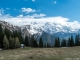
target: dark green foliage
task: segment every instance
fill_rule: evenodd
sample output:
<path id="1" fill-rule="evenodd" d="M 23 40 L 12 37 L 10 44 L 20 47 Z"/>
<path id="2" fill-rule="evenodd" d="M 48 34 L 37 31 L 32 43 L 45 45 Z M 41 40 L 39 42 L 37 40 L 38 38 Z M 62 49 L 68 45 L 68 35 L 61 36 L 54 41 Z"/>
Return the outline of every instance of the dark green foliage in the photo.
<path id="1" fill-rule="evenodd" d="M 0 23 L 0 48 L 3 48 L 3 38 L 4 36 L 2 26 Z"/>
<path id="2" fill-rule="evenodd" d="M 10 49 L 19 48 L 20 46 L 19 38 L 18 37 L 20 37 L 20 39 L 22 40 L 21 38 L 22 36 L 20 36 L 20 34 L 16 31 L 11 32 L 9 29 L 6 28 L 4 29 L 4 34 L 5 34 L 4 39 L 3 39 L 3 46 L 6 49 L 10 48 Z M 9 42 L 9 44 L 8 43 Z M 5 37 L 6 36 L 6 37 Z M 8 45 L 9 45 L 9 46 Z"/>
<path id="3" fill-rule="evenodd" d="M 27 45 L 29 48 L 29 43 L 28 36 L 25 37 L 25 43 L 24 41 L 26 47 Z"/>
<path id="4" fill-rule="evenodd" d="M 20 43 L 18 37 L 16 37 L 15 40 L 15 48 L 20 48 Z"/>
<path id="5" fill-rule="evenodd" d="M 30 41 L 30 47 L 34 46 L 33 45 L 33 41 L 34 37 L 33 35 L 32 37 L 29 38 L 31 38 Z"/>
<path id="6" fill-rule="evenodd" d="M 9 49 L 9 42 L 5 34 L 4 36 L 3 42 L 4 48 L 5 49 Z"/>
<path id="7" fill-rule="evenodd" d="M 80 34 L 76 35 L 75 40 L 75 46 L 80 46 L 80 40 L 79 42 L 80 38 L 80 35 L 78 35 Z"/>
<path id="8" fill-rule="evenodd" d="M 50 43 L 47 43 L 47 48 L 50 48 L 51 47 Z"/>
<path id="9" fill-rule="evenodd" d="M 22 44 L 24 43 L 23 38 L 21 34 L 21 32 L 15 31 L 13 31 L 13 33 L 12 37 L 14 38 L 18 37 L 21 45 Z"/>
<path id="10" fill-rule="evenodd" d="M 10 30 L 6 28 L 4 29 L 4 33 L 7 37 L 9 41 L 9 38 L 12 34 Z"/>
<path id="11" fill-rule="evenodd" d="M 16 30 L 17 31 L 13 31 L 13 33 L 12 37 L 14 37 L 14 38 L 18 36 L 18 31 Z"/>
<path id="12" fill-rule="evenodd" d="M 70 42 L 71 44 L 71 40 L 69 36 L 67 46 L 70 47 L 71 46 Z"/>
<path id="13" fill-rule="evenodd" d="M 73 36 L 72 36 L 68 38 L 68 42 L 67 46 L 69 47 L 74 46 L 74 41 Z"/>
<path id="14" fill-rule="evenodd" d="M 54 47 L 60 47 L 60 38 L 58 37 L 59 38 L 55 38 Z"/>
<path id="15" fill-rule="evenodd" d="M 45 42 L 43 45 L 44 49 L 45 48 L 47 47 Z"/>
<path id="16" fill-rule="evenodd" d="M 44 47 L 50 48 L 51 47 L 51 43 L 47 42 L 49 43 L 45 43 L 43 42 L 44 40 L 43 41 L 41 37 L 39 41 L 39 46 L 37 42 L 37 41 L 34 37 L 33 35 L 32 37 L 28 39 L 28 36 L 27 36 L 24 38 L 23 38 L 21 30 L 20 31 L 16 30 L 17 31 L 11 31 L 5 27 L 5 29 L 2 28 L 1 23 L 0 26 L 0 48 L 10 49 L 8 48 L 12 49 L 21 47 L 20 46 L 20 44 L 25 44 L 25 46 L 32 47 L 41 47 L 39 48 Z M 78 35 L 80 34 L 76 35 L 75 40 L 75 44 L 74 41 L 73 36 L 69 37 L 67 43 L 65 39 L 62 40 L 62 41 L 60 45 L 60 38 L 59 37 L 55 38 L 54 47 L 60 47 L 61 44 L 61 47 L 66 47 L 66 46 L 70 47 L 75 46 L 80 46 L 80 35 Z M 46 37 L 45 36 L 45 38 L 46 38 Z M 29 41 L 29 39 L 30 39 L 30 40 Z M 46 42 L 46 41 L 45 40 L 45 42 Z"/>
<path id="17" fill-rule="evenodd" d="M 8 47 L 12 49 L 12 43 L 13 45 L 11 35 L 9 38 L 9 42 L 10 44 L 9 43 L 10 46 Z"/>
<path id="18" fill-rule="evenodd" d="M 72 35 L 71 38 L 71 46 L 74 46 L 74 40 Z"/>
<path id="19" fill-rule="evenodd" d="M 18 37 L 14 38 L 10 37 L 9 40 L 10 42 L 9 43 L 10 47 L 8 48 L 12 49 L 19 48 L 20 47 L 20 43 Z"/>
<path id="20" fill-rule="evenodd" d="M 60 38 L 58 36 L 57 43 L 57 47 L 60 47 Z"/>
<path id="21" fill-rule="evenodd" d="M 38 45 L 37 40 L 33 37 L 35 36 L 32 36 L 30 42 L 30 46 L 33 47 L 38 47 Z"/>
<path id="22" fill-rule="evenodd" d="M 40 38 L 39 43 L 39 47 L 43 47 L 43 43 L 42 38 Z"/>
<path id="23" fill-rule="evenodd" d="M 49 48 L 49 43 L 47 43 L 47 48 Z"/>
<path id="24" fill-rule="evenodd" d="M 24 40 L 20 32 L 18 32 L 18 36 L 17 37 L 19 38 L 20 44 L 24 44 Z"/>
<path id="25" fill-rule="evenodd" d="M 57 47 L 57 38 L 55 38 L 54 45 L 54 47 Z"/>
<path id="26" fill-rule="evenodd" d="M 66 40 L 64 38 L 61 43 L 61 47 L 66 47 Z"/>
<path id="27" fill-rule="evenodd" d="M 15 41 L 13 37 L 12 39 L 11 35 L 9 39 L 10 49 L 14 49 L 15 47 Z"/>
<path id="28" fill-rule="evenodd" d="M 38 47 L 38 45 L 37 40 L 34 40 L 33 43 L 34 44 L 33 47 Z"/>

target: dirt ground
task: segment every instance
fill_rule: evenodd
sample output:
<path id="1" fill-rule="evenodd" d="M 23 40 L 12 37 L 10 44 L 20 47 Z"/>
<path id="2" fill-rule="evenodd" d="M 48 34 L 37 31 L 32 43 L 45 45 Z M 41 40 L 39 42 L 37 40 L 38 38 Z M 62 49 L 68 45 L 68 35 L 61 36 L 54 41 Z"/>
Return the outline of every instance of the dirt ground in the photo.
<path id="1" fill-rule="evenodd" d="M 25 47 L 27 48 L 21 49 L 22 48 L 10 50 L 4 50 L 0 51 L 0 60 L 80 60 L 80 47 L 74 47 L 60 48 L 29 48 Z"/>

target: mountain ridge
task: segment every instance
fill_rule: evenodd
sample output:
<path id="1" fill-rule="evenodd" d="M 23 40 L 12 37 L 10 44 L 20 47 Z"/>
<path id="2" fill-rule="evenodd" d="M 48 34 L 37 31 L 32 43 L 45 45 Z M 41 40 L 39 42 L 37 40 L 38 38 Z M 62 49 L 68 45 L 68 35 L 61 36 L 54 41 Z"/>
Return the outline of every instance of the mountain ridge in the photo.
<path id="1" fill-rule="evenodd" d="M 68 39 L 68 37 L 70 37 L 72 35 L 75 37 L 76 34 L 80 33 L 80 26 L 78 26 L 79 25 L 79 23 L 77 25 L 75 25 L 77 22 L 71 23 L 71 24 L 68 24 L 68 23 L 65 24 L 64 22 L 62 25 L 61 23 L 57 23 L 57 22 L 36 22 L 36 21 L 32 21 L 32 22 L 29 21 L 29 22 L 28 21 L 22 21 L 21 23 L 20 21 L 16 21 L 16 25 L 14 25 L 14 22 L 13 23 L 12 22 L 8 22 L 8 21 L 5 22 L 8 24 L 8 26 L 11 24 L 12 24 L 13 26 L 16 26 L 17 28 L 14 28 L 17 29 L 18 28 L 18 30 L 21 29 L 23 37 L 25 37 L 25 35 L 27 35 L 28 34 L 28 37 L 30 35 L 31 36 L 31 35 L 35 35 L 36 38 L 39 37 L 38 39 L 39 40 L 40 37 L 42 37 L 44 41 L 47 41 L 47 42 L 50 41 L 50 42 L 53 42 L 55 37 L 58 37 L 59 36 L 62 39 L 62 38 L 65 38 Z M 21 26 L 20 24 L 22 24 Z M 18 25 L 19 24 L 19 25 Z M 20 25 L 20 26 L 19 25 Z M 75 27 L 76 27 L 76 28 Z"/>

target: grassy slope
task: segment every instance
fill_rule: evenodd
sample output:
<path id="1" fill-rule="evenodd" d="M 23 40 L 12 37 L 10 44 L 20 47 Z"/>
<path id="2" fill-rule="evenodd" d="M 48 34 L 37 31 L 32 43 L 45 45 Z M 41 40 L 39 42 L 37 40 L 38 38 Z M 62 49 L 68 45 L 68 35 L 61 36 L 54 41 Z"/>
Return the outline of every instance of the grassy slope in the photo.
<path id="1" fill-rule="evenodd" d="M 29 48 L 21 49 L 7 50 L 0 51 L 0 60 L 66 60 L 66 58 L 76 58 L 80 58 L 80 47 L 70 47 L 72 48 L 69 47 L 67 48 Z M 80 59 L 79 59 L 79 60 L 80 60 Z"/>

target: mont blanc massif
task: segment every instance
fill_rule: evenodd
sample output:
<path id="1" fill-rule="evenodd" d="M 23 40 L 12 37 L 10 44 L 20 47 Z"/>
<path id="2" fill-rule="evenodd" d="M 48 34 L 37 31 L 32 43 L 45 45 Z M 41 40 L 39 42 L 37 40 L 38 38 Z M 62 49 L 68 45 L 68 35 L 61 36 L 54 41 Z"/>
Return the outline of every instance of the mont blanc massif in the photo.
<path id="1" fill-rule="evenodd" d="M 6 27 L 12 31 L 13 30 L 17 30 L 22 32 L 23 37 L 25 37 L 25 35 L 28 35 L 30 38 L 31 34 L 32 36 L 33 34 L 38 41 L 41 36 L 44 42 L 48 42 L 52 44 L 53 44 L 55 37 L 60 37 L 60 39 L 64 38 L 68 39 L 72 34 L 75 39 L 76 34 L 80 33 L 80 24 L 76 21 L 68 23 L 70 22 L 62 22 L 58 21 L 60 22 L 53 21 L 49 21 L 43 20 L 45 21 L 35 20 L 10 20 L 12 21 L 8 20 L 3 20 L 5 21 L 1 20 L 0 22 L 4 28 L 5 27 Z"/>

